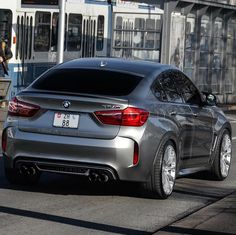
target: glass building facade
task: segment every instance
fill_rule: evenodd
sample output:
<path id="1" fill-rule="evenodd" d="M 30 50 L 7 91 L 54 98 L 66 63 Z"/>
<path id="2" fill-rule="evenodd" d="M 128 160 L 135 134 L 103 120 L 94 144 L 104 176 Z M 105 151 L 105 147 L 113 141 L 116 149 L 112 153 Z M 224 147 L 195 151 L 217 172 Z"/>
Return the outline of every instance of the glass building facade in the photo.
<path id="1" fill-rule="evenodd" d="M 196 83 L 200 90 L 214 93 L 218 96 L 220 103 L 236 103 L 236 0 L 218 0 L 196 1 L 180 0 L 178 1 L 158 1 L 164 10 L 162 39 L 161 62 L 172 64 L 178 67 L 182 70 Z M 176 57 L 176 50 L 179 54 L 178 57 L 180 61 L 177 63 L 172 59 Z"/>

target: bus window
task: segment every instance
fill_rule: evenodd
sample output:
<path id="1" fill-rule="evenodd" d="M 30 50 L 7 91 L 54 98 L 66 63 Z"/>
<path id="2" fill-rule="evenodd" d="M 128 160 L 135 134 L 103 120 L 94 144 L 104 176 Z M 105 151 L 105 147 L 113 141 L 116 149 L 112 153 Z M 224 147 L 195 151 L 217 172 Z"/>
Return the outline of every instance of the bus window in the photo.
<path id="1" fill-rule="evenodd" d="M 52 24 L 51 39 L 51 51 L 57 51 L 58 39 L 58 22 L 59 14 L 57 13 L 53 13 L 52 20 Z"/>
<path id="2" fill-rule="evenodd" d="M 30 19 L 29 32 L 29 57 L 27 58 L 31 59 L 32 53 L 32 45 L 33 31 L 33 18 L 31 15 Z"/>
<path id="3" fill-rule="evenodd" d="M 156 32 L 157 30 L 156 37 L 156 48 L 159 49 L 160 49 L 161 41 L 161 37 L 162 23 L 162 19 L 160 15 L 160 19 L 157 19 L 156 22 Z"/>
<path id="4" fill-rule="evenodd" d="M 20 59 L 24 58 L 23 57 L 23 52 L 24 48 L 23 44 L 24 40 L 24 18 L 25 17 L 21 16 L 20 25 L 20 32 L 21 38 L 20 43 L 21 41 L 20 48 Z"/>
<path id="5" fill-rule="evenodd" d="M 162 28 L 162 19 L 160 14 L 160 19 L 157 19 L 156 22 L 156 28 L 157 32 L 160 32 Z"/>
<path id="6" fill-rule="evenodd" d="M 29 38 L 29 18 L 27 15 L 26 20 L 25 31 L 26 29 L 25 36 L 25 46 L 26 44 L 25 51 L 25 58 L 26 60 L 28 56 L 28 52 Z"/>
<path id="7" fill-rule="evenodd" d="M 141 18 L 135 18 L 135 26 L 134 37 L 133 41 L 134 43 L 134 47 L 143 48 L 144 42 L 144 33 L 145 23 L 145 19 Z"/>
<path id="8" fill-rule="evenodd" d="M 154 44 L 155 40 L 154 42 L 155 34 L 155 20 L 153 19 L 146 19 L 146 32 L 147 30 L 146 34 L 145 43 L 145 48 L 151 49 L 149 48 L 154 48 Z"/>
<path id="9" fill-rule="evenodd" d="M 81 49 L 81 45 L 82 27 L 82 15 L 80 14 L 69 14 L 68 28 L 67 49 L 69 51 L 78 51 Z"/>
<path id="10" fill-rule="evenodd" d="M 104 16 L 99 15 L 98 17 L 97 30 L 97 38 L 96 49 L 97 51 L 101 51 L 103 50 L 104 36 Z"/>
<path id="11" fill-rule="evenodd" d="M 9 10 L 4 10 L 0 9 L 0 38 L 3 38 L 6 42 L 7 40 L 8 45 L 11 46 L 11 38 L 12 22 L 12 12 Z"/>
<path id="12" fill-rule="evenodd" d="M 17 39 L 16 44 L 16 57 L 14 58 L 18 59 L 19 53 L 20 38 L 20 18 L 21 17 L 17 16 L 17 20 L 16 35 Z"/>
<path id="13" fill-rule="evenodd" d="M 35 21 L 34 40 L 34 50 L 37 51 L 49 51 L 50 39 L 50 28 L 51 14 L 48 12 L 36 12 Z"/>
<path id="14" fill-rule="evenodd" d="M 121 47 L 122 33 L 122 17 L 118 16 L 116 19 L 115 35 L 115 42 L 114 40 L 115 47 Z"/>
<path id="15" fill-rule="evenodd" d="M 52 20 L 51 38 L 51 51 L 55 52 L 56 50 L 57 52 L 58 40 L 58 31 L 59 23 L 58 25 L 59 21 L 59 13 L 53 13 Z M 65 27 L 64 44 L 64 51 L 66 48 L 66 36 L 67 20 L 67 14 L 65 14 Z"/>

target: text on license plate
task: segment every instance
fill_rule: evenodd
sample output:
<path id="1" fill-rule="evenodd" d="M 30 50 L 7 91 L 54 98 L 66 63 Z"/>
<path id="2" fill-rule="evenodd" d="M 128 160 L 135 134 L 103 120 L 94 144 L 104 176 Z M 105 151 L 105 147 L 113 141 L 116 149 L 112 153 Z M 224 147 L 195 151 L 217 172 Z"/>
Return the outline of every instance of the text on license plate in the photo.
<path id="1" fill-rule="evenodd" d="M 53 126 L 57 127 L 70 128 L 77 128 L 78 126 L 79 119 L 79 115 L 71 114 L 69 114 L 57 112 L 56 114 L 55 112 Z"/>

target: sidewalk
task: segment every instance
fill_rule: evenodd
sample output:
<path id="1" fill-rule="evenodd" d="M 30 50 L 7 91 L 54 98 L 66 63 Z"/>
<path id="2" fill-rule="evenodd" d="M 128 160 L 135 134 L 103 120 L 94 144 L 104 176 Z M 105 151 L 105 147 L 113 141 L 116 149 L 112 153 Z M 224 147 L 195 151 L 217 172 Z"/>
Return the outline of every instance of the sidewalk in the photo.
<path id="1" fill-rule="evenodd" d="M 183 234 L 196 235 L 194 234 L 200 235 L 198 234 L 211 235 L 223 235 L 236 234 L 236 190 L 233 193 L 218 201 L 208 206 L 203 208 L 196 212 L 164 228 L 155 233 L 155 235 Z"/>
<path id="2" fill-rule="evenodd" d="M 230 105 L 226 105 L 228 104 L 224 105 L 220 104 L 217 106 L 219 107 L 227 114 L 236 114 L 236 104 Z"/>

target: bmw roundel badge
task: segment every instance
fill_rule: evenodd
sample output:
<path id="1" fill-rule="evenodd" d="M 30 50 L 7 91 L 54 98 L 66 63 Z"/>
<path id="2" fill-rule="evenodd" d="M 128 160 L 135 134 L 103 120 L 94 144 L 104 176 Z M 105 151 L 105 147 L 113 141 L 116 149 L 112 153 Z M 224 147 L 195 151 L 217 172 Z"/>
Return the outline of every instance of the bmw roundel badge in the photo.
<path id="1" fill-rule="evenodd" d="M 64 108 L 70 108 L 68 107 L 72 104 L 68 101 L 63 101 L 62 105 L 63 105 Z"/>

